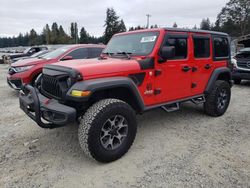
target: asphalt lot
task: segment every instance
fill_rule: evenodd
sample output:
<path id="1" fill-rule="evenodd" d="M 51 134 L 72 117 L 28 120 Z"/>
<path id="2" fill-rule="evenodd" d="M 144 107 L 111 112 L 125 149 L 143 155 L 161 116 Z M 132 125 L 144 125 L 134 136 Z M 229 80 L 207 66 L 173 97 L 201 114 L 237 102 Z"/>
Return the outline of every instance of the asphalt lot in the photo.
<path id="1" fill-rule="evenodd" d="M 213 118 L 203 115 L 202 106 L 196 106 L 190 103 L 183 104 L 180 111 L 167 113 L 160 109 L 149 112 L 137 117 L 139 126 L 136 140 L 127 154 L 119 160 L 108 164 L 102 164 L 87 158 L 83 154 L 78 143 L 77 132 L 77 125 L 70 125 L 66 127 L 50 130 L 41 129 L 19 109 L 18 93 L 7 86 L 6 79 L 7 65 L 0 65 L 0 183 L 0 187 L 98 187 L 102 188 L 107 187 L 217 187 L 250 187 L 250 86 L 250 82 L 244 82 L 241 86 L 233 86 L 231 103 L 227 112 L 223 117 Z"/>

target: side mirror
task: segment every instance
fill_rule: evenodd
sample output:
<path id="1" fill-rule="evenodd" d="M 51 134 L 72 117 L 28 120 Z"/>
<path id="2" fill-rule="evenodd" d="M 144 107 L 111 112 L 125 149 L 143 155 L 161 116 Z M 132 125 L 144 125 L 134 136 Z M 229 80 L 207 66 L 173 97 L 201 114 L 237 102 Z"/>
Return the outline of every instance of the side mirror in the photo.
<path id="1" fill-rule="evenodd" d="M 160 57 L 165 61 L 168 59 L 173 59 L 171 58 L 175 57 L 175 47 L 173 46 L 166 46 L 162 47 L 162 48 L 160 52 Z"/>
<path id="2" fill-rule="evenodd" d="M 66 56 L 62 58 L 61 61 L 72 60 L 74 58 L 71 56 Z"/>
<path id="3" fill-rule="evenodd" d="M 34 54 L 35 51 L 33 49 L 29 51 L 28 50 L 28 54 L 32 54 L 30 55 Z"/>

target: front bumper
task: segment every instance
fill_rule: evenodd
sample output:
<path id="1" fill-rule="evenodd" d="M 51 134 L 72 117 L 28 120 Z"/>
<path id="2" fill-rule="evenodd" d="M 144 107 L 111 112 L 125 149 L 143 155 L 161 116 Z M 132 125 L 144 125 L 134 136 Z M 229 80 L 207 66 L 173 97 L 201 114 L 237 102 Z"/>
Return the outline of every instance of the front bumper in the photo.
<path id="1" fill-rule="evenodd" d="M 12 79 L 14 80 L 7 78 L 7 82 L 10 87 L 16 90 L 20 90 L 22 86 L 22 80 L 20 79 Z"/>
<path id="2" fill-rule="evenodd" d="M 241 70 L 234 70 L 232 73 L 232 78 L 235 79 L 241 79 L 250 80 L 250 69 L 249 71 Z"/>
<path id="3" fill-rule="evenodd" d="M 56 100 L 52 99 L 49 99 L 42 95 L 41 94 L 37 89 L 29 85 L 25 85 L 20 92 L 19 98 L 20 106 L 21 109 L 42 128 L 54 128 L 64 126 L 72 122 L 76 122 L 76 111 L 74 108 L 61 104 Z"/>

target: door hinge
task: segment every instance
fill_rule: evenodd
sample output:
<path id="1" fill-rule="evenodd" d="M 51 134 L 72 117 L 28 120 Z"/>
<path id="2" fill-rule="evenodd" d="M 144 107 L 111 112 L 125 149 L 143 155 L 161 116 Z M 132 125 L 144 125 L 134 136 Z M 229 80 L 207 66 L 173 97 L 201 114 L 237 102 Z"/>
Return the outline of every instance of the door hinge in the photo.
<path id="1" fill-rule="evenodd" d="M 192 67 L 192 72 L 196 72 L 198 69 L 198 67 L 194 67 L 196 66 Z"/>
<path id="2" fill-rule="evenodd" d="M 156 71 L 155 69 L 155 76 L 158 76 L 162 74 L 162 70 L 161 69 L 157 69 Z"/>
<path id="3" fill-rule="evenodd" d="M 161 93 L 161 89 L 159 88 L 154 90 L 154 95 L 159 95 Z"/>

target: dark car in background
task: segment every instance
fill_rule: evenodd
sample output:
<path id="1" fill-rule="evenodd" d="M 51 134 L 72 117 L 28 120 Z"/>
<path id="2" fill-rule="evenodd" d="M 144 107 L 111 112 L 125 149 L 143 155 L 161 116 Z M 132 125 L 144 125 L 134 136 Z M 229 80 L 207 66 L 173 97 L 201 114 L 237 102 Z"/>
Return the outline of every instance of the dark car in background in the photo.
<path id="1" fill-rule="evenodd" d="M 36 53 L 42 51 L 47 50 L 49 49 L 45 46 L 40 46 L 42 47 L 32 47 L 26 49 L 26 51 L 25 49 L 23 53 L 13 54 L 9 55 L 10 59 L 12 59 L 22 57 L 30 56 Z"/>
<path id="2" fill-rule="evenodd" d="M 13 63 L 18 61 L 21 60 L 32 58 L 42 57 L 44 55 L 52 51 L 50 50 L 43 50 L 41 51 L 40 51 L 30 56 L 21 57 L 12 59 L 10 63 Z"/>
<path id="3" fill-rule="evenodd" d="M 34 85 L 36 79 L 42 71 L 43 66 L 49 64 L 60 62 L 62 63 L 67 60 L 80 59 L 86 59 L 95 58 L 99 57 L 105 47 L 104 45 L 84 44 L 80 44 L 82 45 L 70 45 L 64 46 L 46 54 L 42 57 L 26 59 L 18 61 L 12 64 L 11 65 L 7 74 L 7 82 L 11 88 L 19 90 L 23 84 L 29 84 Z"/>
<path id="4" fill-rule="evenodd" d="M 232 72 L 233 79 L 235 83 L 236 84 L 240 84 L 242 80 L 250 80 L 250 48 L 244 48 L 239 51 L 234 58 L 235 60 L 233 64 L 234 65 L 233 74 Z"/>

